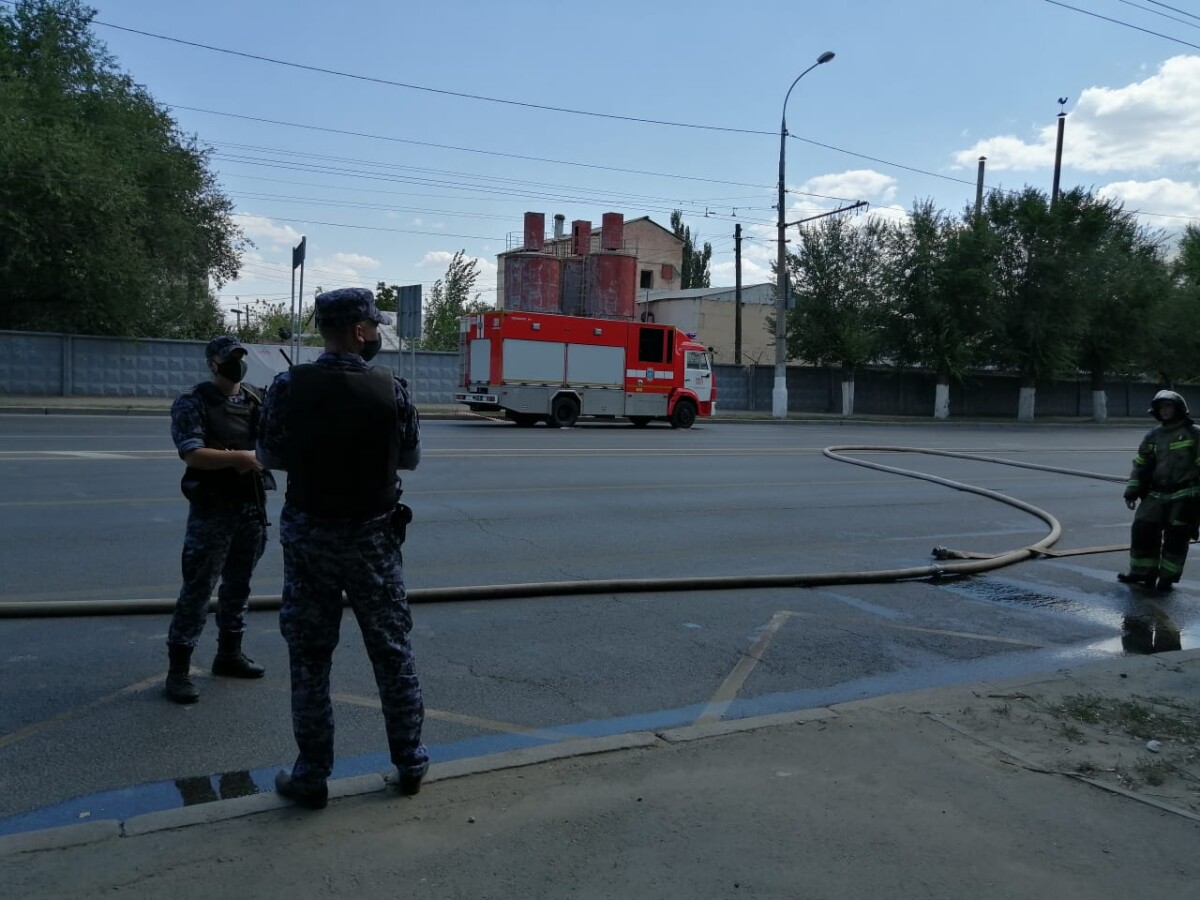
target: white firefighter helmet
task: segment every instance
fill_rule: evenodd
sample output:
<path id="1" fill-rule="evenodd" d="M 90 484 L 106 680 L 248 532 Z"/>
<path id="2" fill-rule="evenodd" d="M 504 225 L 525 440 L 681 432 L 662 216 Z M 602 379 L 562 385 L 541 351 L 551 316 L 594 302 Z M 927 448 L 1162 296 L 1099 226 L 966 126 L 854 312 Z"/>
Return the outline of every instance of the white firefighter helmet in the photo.
<path id="1" fill-rule="evenodd" d="M 1160 390 L 1154 397 L 1147 412 L 1152 415 L 1158 418 L 1158 409 L 1159 405 L 1165 402 L 1175 403 L 1178 414 L 1185 417 L 1189 415 L 1189 411 L 1185 399 L 1177 392 L 1170 390 Z"/>

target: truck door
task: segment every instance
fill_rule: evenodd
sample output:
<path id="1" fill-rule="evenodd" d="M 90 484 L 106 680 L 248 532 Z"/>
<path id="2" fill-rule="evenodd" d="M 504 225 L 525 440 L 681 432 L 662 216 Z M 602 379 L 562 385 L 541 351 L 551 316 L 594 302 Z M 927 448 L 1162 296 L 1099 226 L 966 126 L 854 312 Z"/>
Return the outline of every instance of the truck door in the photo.
<path id="1" fill-rule="evenodd" d="M 711 402 L 713 385 L 712 374 L 707 353 L 696 350 L 687 350 L 685 358 L 684 385 L 695 392 L 698 400 L 702 403 Z"/>

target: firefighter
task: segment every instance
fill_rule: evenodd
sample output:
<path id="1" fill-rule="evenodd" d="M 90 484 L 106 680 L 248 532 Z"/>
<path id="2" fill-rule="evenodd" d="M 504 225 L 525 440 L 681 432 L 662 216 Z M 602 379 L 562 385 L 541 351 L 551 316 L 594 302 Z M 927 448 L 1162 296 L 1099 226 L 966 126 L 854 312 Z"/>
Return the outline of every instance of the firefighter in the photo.
<path id="1" fill-rule="evenodd" d="M 1161 423 L 1146 434 L 1139 447 L 1124 494 L 1127 507 L 1136 511 L 1131 531 L 1130 570 L 1117 576 L 1124 583 L 1141 583 L 1167 592 L 1180 579 L 1190 543 L 1200 522 L 1200 431 L 1190 418 L 1186 400 L 1176 392 L 1164 389 L 1155 395 L 1148 411 Z"/>
<path id="2" fill-rule="evenodd" d="M 374 672 L 382 706 L 391 760 L 397 768 L 396 785 L 402 795 L 416 794 L 428 766 L 428 752 L 420 740 L 425 708 L 409 639 L 412 621 L 403 580 L 401 546 L 410 512 L 399 500 L 398 469 L 413 470 L 419 461 L 419 419 L 405 383 L 386 368 L 367 366 L 380 348 L 379 326 L 391 320 L 377 309 L 370 290 L 351 288 L 323 293 L 316 298 L 315 315 L 326 349 L 314 364 L 296 366 L 276 377 L 266 396 L 258 454 L 265 463 L 288 471 L 288 485 L 279 531 L 284 553 L 284 584 L 280 623 L 290 656 L 293 730 L 299 754 L 290 773 L 281 771 L 276 778 L 277 792 L 301 805 L 318 810 L 327 804 L 327 782 L 334 763 L 334 723 L 330 695 L 330 667 L 339 636 L 344 594 L 357 619 Z"/>
<path id="3" fill-rule="evenodd" d="M 246 348 L 233 336 L 223 334 L 206 345 L 206 361 L 213 378 L 177 398 L 171 409 L 171 434 L 179 454 L 187 466 L 180 487 L 190 504 L 181 562 L 183 581 L 167 636 L 169 667 L 165 687 L 167 697 L 178 704 L 194 703 L 200 695 L 190 676 L 190 660 L 205 624 L 211 593 L 220 578 L 217 614 L 218 650 L 212 664 L 213 675 L 240 678 L 261 678 L 266 670 L 242 653 L 242 641 L 252 573 L 265 548 L 267 528 L 264 491 L 276 487 L 271 474 L 258 462 L 255 451 L 261 404 L 259 391 L 242 383 L 246 370 Z"/>

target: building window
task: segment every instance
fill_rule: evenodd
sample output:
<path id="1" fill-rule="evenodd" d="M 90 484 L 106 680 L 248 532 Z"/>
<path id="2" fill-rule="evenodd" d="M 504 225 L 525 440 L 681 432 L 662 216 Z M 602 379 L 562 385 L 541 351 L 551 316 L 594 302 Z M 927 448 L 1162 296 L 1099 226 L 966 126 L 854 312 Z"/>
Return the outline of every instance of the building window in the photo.
<path id="1" fill-rule="evenodd" d="M 648 290 L 653 288 L 653 270 L 641 270 L 640 275 L 640 281 L 639 288 L 642 289 Z"/>

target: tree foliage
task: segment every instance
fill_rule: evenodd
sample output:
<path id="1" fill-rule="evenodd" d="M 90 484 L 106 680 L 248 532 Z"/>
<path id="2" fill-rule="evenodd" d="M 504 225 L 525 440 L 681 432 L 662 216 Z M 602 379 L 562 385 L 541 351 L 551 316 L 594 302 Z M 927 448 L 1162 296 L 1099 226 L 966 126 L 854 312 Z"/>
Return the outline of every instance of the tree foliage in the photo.
<path id="1" fill-rule="evenodd" d="M 699 238 L 699 234 L 693 235 L 689 226 L 683 224 L 681 210 L 674 210 L 671 215 L 670 222 L 673 233 L 683 241 L 681 281 L 681 289 L 710 287 L 710 263 L 712 255 L 711 243 L 705 242 L 702 248 L 698 250 L 695 243 Z"/>
<path id="2" fill-rule="evenodd" d="M 971 367 L 984 360 L 984 335 L 992 271 L 987 231 L 970 217 L 959 223 L 933 206 L 931 200 L 915 203 L 908 220 L 887 230 L 884 275 L 887 302 L 883 310 L 885 325 L 884 343 L 896 365 L 918 365 L 933 370 L 943 384 L 962 378 Z"/>
<path id="3" fill-rule="evenodd" d="M 165 108 L 121 69 L 89 27 L 95 11 L 74 0 L 20 0 L 14 8 L 0 7 L 0 276 L 4 288 L 0 327 L 143 336 L 208 337 L 221 328 L 221 313 L 211 290 L 236 276 L 245 240 L 231 219 L 232 204 L 219 190 L 207 164 L 207 151 L 181 132 Z"/>
<path id="4" fill-rule="evenodd" d="M 805 359 L 819 364 L 838 365 L 848 373 L 876 358 L 882 337 L 882 301 L 884 297 L 884 278 L 879 262 L 882 257 L 886 227 L 877 219 L 872 219 L 860 228 L 841 216 L 823 220 L 819 225 L 802 229 L 799 251 L 788 255 L 789 280 L 796 303 L 788 316 L 787 347 L 789 356 Z"/>
<path id="5" fill-rule="evenodd" d="M 452 351 L 458 349 L 459 337 L 459 320 L 462 315 L 483 311 L 493 307 L 480 299 L 480 294 L 476 292 L 472 298 L 478 276 L 478 259 L 465 259 L 465 250 L 457 251 L 448 265 L 445 277 L 435 282 L 423 304 L 422 338 L 419 345 L 422 349 Z"/>

